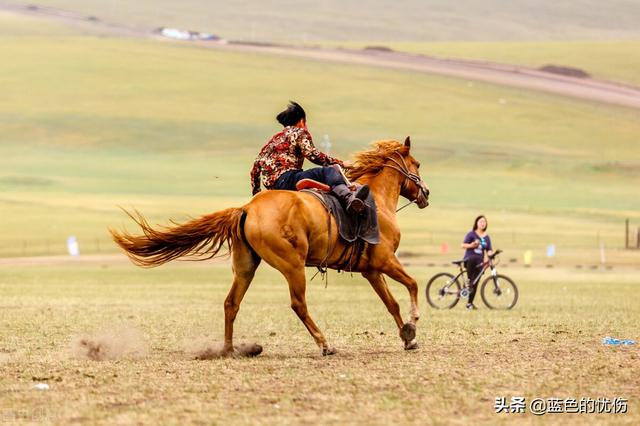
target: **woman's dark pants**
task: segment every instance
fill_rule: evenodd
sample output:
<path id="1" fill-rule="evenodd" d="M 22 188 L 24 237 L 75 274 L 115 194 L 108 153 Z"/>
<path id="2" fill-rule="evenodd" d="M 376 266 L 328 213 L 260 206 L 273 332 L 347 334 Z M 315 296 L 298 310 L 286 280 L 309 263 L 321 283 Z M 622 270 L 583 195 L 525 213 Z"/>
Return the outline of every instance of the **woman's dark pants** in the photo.
<path id="1" fill-rule="evenodd" d="M 465 260 L 465 265 L 470 285 L 470 290 L 468 302 L 470 304 L 472 304 L 477 290 L 477 285 L 473 285 L 474 281 L 480 273 L 482 269 L 482 258 L 476 258 L 472 257 Z"/>

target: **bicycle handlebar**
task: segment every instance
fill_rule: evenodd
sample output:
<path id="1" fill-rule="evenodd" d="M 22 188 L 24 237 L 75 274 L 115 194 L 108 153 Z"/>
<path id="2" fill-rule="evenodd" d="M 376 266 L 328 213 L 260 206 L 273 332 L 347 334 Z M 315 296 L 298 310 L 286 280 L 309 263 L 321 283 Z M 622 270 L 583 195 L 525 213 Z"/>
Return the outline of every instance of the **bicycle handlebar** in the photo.
<path id="1" fill-rule="evenodd" d="M 498 249 L 492 254 L 493 255 L 487 256 L 491 259 L 495 258 L 495 256 L 496 256 L 503 252 L 502 250 Z"/>

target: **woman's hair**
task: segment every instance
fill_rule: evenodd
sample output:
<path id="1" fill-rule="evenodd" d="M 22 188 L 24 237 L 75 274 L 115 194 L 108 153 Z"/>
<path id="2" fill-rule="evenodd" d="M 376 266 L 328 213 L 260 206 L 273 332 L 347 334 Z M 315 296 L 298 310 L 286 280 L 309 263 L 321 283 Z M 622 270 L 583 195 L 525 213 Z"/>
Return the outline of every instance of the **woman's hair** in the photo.
<path id="1" fill-rule="evenodd" d="M 297 103 L 291 100 L 287 108 L 287 109 L 279 113 L 276 118 L 279 123 L 286 127 L 295 125 L 297 123 L 302 119 L 306 119 L 306 114 L 303 108 Z"/>
<path id="2" fill-rule="evenodd" d="M 474 231 L 478 229 L 478 221 L 482 218 L 484 218 L 486 222 L 487 221 L 487 225 L 485 229 L 485 230 L 488 229 L 488 222 L 486 218 L 484 215 L 480 215 L 475 218 L 472 230 Z"/>

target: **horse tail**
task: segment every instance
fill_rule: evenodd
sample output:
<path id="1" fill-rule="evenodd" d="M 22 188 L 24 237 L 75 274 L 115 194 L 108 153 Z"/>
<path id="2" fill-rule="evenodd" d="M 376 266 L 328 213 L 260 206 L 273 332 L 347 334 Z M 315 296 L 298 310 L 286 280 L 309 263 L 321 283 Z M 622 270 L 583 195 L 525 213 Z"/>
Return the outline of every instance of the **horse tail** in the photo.
<path id="1" fill-rule="evenodd" d="M 135 216 L 128 211 L 124 210 L 142 229 L 144 235 L 134 236 L 125 231 L 121 232 L 109 229 L 115 242 L 124 250 L 133 263 L 139 266 L 148 268 L 158 266 L 183 256 L 191 257 L 195 260 L 204 260 L 214 258 L 226 243 L 229 255 L 232 250 L 234 241 L 243 238 L 241 220 L 245 214 L 242 208 L 229 208 L 180 224 L 173 222 L 175 226 L 165 226 L 160 229 L 153 229 L 146 220 L 139 212 L 135 210 Z"/>

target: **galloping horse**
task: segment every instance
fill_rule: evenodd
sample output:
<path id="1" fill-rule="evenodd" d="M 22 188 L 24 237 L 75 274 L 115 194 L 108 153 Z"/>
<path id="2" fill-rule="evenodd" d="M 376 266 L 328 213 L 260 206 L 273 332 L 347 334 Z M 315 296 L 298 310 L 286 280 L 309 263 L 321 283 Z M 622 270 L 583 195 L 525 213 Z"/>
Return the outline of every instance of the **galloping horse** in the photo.
<path id="1" fill-rule="evenodd" d="M 111 230 L 114 240 L 127 254 L 135 264 L 145 267 L 157 266 L 183 256 L 211 258 L 226 244 L 232 256 L 233 283 L 224 303 L 225 321 L 225 337 L 222 355 L 233 355 L 233 325 L 241 302 L 262 259 L 281 272 L 288 282 L 292 308 L 313 337 L 325 356 L 336 353 L 308 313 L 305 295 L 306 287 L 305 266 L 325 265 L 336 270 L 347 243 L 338 237 L 336 223 L 315 195 L 304 192 L 269 190 L 260 193 L 244 206 L 222 210 L 185 223 L 159 230 L 153 229 L 141 215 L 131 216 L 142 229 L 144 235 L 136 236 Z M 368 280 L 395 320 L 406 350 L 417 348 L 416 323 L 419 318 L 417 281 L 407 274 L 395 254 L 400 242 L 400 232 L 396 219 L 396 209 L 400 194 L 424 209 L 428 204 L 429 191 L 419 174 L 419 163 L 410 154 L 410 140 L 408 136 L 403 144 L 393 140 L 375 142 L 372 149 L 355 154 L 353 167 L 346 171 L 349 179 L 369 186 L 376 203 L 380 230 L 380 244 L 366 246 L 362 254 L 350 269 L 361 273 Z M 408 290 L 410 297 L 409 321 L 403 324 L 398 304 L 390 292 L 383 274 L 403 284 Z"/>

